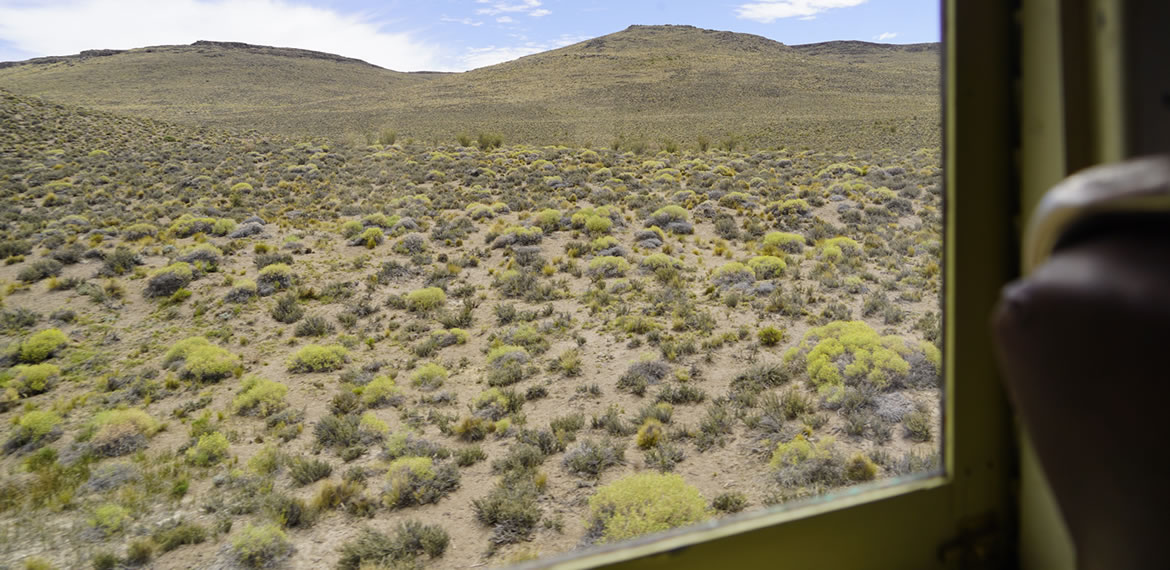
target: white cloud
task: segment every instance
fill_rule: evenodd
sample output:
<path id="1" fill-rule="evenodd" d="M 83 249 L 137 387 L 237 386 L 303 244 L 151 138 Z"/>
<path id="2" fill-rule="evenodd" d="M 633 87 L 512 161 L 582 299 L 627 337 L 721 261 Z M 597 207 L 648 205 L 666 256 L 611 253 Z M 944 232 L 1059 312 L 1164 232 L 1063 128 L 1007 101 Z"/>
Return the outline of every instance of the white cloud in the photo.
<path id="1" fill-rule="evenodd" d="M 489 7 L 477 9 L 475 13 L 483 15 L 494 16 L 502 14 L 526 14 L 533 17 L 542 17 L 551 14 L 550 10 L 541 8 L 542 4 L 542 0 L 518 0 L 514 1 L 480 0 L 475 0 L 480 4 L 487 4 Z"/>
<path id="2" fill-rule="evenodd" d="M 123 49 L 157 45 L 188 44 L 198 40 L 232 41 L 322 51 L 361 59 L 386 68 L 403 71 L 422 70 L 446 70 L 444 48 L 419 40 L 410 33 L 386 31 L 370 17 L 359 14 L 348 14 L 282 0 L 59 0 L 51 2 L 0 4 L 0 42 L 8 43 L 18 51 L 38 55 L 66 55 L 89 49 Z"/>
<path id="3" fill-rule="evenodd" d="M 469 48 L 461 59 L 462 67 L 469 69 L 475 69 L 513 60 L 522 57 L 566 46 L 590 39 L 588 36 L 563 35 L 555 41 L 545 43 L 527 42 L 521 45 L 500 47 L 494 46 L 479 48 Z"/>
<path id="4" fill-rule="evenodd" d="M 879 42 L 887 40 L 893 39 L 899 34 L 892 32 L 885 32 L 879 35 L 875 36 L 874 35 L 874 39 Z"/>
<path id="5" fill-rule="evenodd" d="M 501 16 L 496 18 L 496 22 L 499 23 L 512 23 L 514 20 L 509 16 Z"/>
<path id="6" fill-rule="evenodd" d="M 867 0 L 763 0 L 757 2 L 742 4 L 736 8 L 737 17 L 764 23 L 771 23 L 778 19 L 790 18 L 813 19 L 817 14 L 831 9 L 858 6 Z"/>
<path id="7" fill-rule="evenodd" d="M 457 23 L 475 27 L 481 26 L 484 22 L 475 20 L 471 18 L 452 18 L 445 16 L 443 16 L 439 19 L 443 22 L 448 23 Z"/>

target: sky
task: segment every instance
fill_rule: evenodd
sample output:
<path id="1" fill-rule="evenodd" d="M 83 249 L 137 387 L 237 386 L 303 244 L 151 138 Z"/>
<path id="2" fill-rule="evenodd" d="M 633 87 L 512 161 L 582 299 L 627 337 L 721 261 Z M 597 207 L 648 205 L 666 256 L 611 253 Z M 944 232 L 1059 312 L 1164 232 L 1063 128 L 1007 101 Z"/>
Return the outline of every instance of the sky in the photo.
<path id="1" fill-rule="evenodd" d="M 760 35 L 791 45 L 845 39 L 890 43 L 937 42 L 940 38 L 940 0 L 359 0 L 0 0 L 0 61 L 15 61 L 50 55 L 71 55 L 87 49 L 126 49 L 146 46 L 188 44 L 199 40 L 232 41 L 315 50 L 356 58 L 396 71 L 461 71 L 491 65 L 619 31 L 632 24 L 679 24 Z"/>

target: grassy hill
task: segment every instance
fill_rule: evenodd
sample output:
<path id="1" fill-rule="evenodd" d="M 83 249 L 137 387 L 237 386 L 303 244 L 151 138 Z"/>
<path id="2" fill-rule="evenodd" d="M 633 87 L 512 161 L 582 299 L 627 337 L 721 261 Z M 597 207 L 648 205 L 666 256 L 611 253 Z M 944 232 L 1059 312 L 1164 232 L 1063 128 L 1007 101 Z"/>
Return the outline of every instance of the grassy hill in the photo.
<path id="1" fill-rule="evenodd" d="M 509 145 L 485 150 L 448 144 L 344 145 L 186 126 L 45 102 L 0 91 L 0 565 L 27 568 L 475 568 L 558 554 L 647 532 L 802 499 L 937 468 L 941 438 L 939 313 L 942 194 L 938 150 L 843 153 L 794 150 L 679 152 L 645 156 L 614 150 Z"/>
<path id="2" fill-rule="evenodd" d="M 619 143 L 628 148 L 695 147 L 702 137 L 717 145 L 726 140 L 751 148 L 785 147 L 847 150 L 873 148 L 912 149 L 939 145 L 939 66 L 937 44 L 897 46 L 848 41 L 791 47 L 759 36 L 678 26 L 633 26 L 623 31 L 494 66 L 453 74 L 393 72 L 359 61 L 313 52 L 214 42 L 82 54 L 65 58 L 46 58 L 0 68 L 0 88 L 64 103 L 176 122 L 302 136 L 352 138 L 387 129 L 425 142 L 451 142 L 461 133 L 497 132 L 510 142 L 602 147 Z"/>

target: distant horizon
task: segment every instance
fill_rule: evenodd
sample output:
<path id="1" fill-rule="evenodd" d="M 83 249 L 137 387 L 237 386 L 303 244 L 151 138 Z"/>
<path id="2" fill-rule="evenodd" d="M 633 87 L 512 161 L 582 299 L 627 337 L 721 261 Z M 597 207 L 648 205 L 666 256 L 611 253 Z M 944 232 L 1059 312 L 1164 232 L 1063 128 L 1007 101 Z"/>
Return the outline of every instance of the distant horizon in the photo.
<path id="1" fill-rule="evenodd" d="M 36 56 L 20 60 L 0 60 L 0 64 L 17 64 L 39 59 L 73 57 L 92 51 L 112 51 L 123 52 L 141 49 L 161 47 L 192 46 L 201 42 L 208 42 L 220 44 L 241 44 L 253 47 L 279 49 L 298 50 L 335 56 L 360 62 L 391 71 L 400 71 L 383 67 L 368 61 L 340 54 L 291 46 L 269 45 L 237 40 L 219 40 L 201 39 L 186 43 L 176 43 L 146 45 L 129 48 L 113 48 L 95 47 L 72 53 L 65 53 Z M 837 39 L 803 43 L 788 43 L 772 40 L 787 46 L 794 47 L 833 43 L 856 42 L 869 44 L 897 46 L 922 45 L 937 43 L 939 41 L 913 42 L 894 42 L 851 39 Z M 632 24 L 624 28 L 595 37 L 601 37 L 614 34 L 636 27 L 689 27 L 707 31 L 728 32 L 765 37 L 753 34 L 693 26 L 688 24 Z M 596 38 L 586 38 L 572 44 L 565 45 L 503 61 L 490 65 L 495 65 L 554 50 L 588 41 Z M 468 70 L 454 71 L 432 70 L 424 69 L 408 71 L 403 73 L 463 73 L 482 68 L 473 68 Z"/>
<path id="2" fill-rule="evenodd" d="M 87 50 L 124 50 L 163 45 L 188 45 L 201 40 L 309 50 L 361 60 L 394 71 L 461 72 L 497 64 L 617 32 L 634 25 L 677 25 L 757 35 L 791 46 L 844 40 L 894 44 L 936 43 L 941 40 L 940 4 L 931 0 L 735 0 L 731 3 L 687 2 L 620 3 L 612 0 L 585 4 L 566 0 L 440 0 L 433 2 L 350 0 L 231 0 L 174 0 L 164 4 L 146 0 L 0 0 L 0 62 L 18 62 L 36 58 L 74 55 Z"/>

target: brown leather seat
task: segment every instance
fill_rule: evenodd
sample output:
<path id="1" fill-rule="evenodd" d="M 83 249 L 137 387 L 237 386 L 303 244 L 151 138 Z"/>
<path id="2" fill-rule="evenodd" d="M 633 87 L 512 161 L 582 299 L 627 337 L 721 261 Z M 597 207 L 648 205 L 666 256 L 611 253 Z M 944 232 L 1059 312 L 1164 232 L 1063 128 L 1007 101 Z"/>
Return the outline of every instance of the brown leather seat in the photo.
<path id="1" fill-rule="evenodd" d="M 1170 211 L 1112 212 L 1087 216 L 1063 231 L 1049 257 L 1027 278 L 1006 287 L 993 322 L 1004 379 L 1020 419 L 1029 432 L 1075 544 L 1080 568 L 1170 568 L 1170 459 L 1170 266 Z M 1144 171 L 1149 186 L 1150 161 L 1143 170 L 1129 163 L 1081 180 L 1071 179 L 1063 184 L 1120 184 L 1136 170 Z M 1161 159 L 1161 184 L 1170 192 L 1170 160 Z"/>

